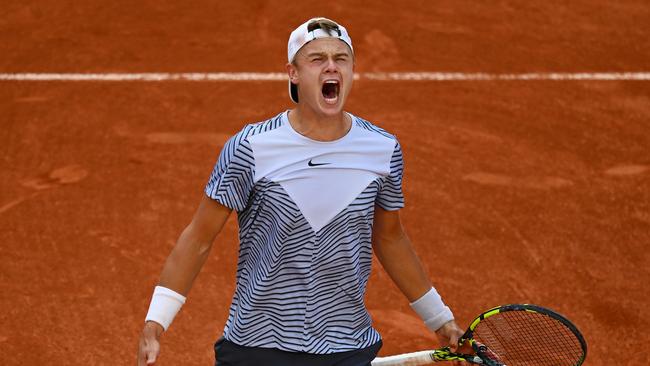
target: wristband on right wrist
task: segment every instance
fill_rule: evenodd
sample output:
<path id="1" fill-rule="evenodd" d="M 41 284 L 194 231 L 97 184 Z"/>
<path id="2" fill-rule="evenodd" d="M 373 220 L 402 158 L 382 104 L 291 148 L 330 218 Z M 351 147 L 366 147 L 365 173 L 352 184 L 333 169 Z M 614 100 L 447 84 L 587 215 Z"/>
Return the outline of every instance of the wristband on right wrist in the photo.
<path id="1" fill-rule="evenodd" d="M 160 286 L 156 286 L 153 294 L 148 312 L 144 321 L 154 321 L 162 326 L 165 331 L 168 329 L 177 313 L 185 302 L 186 298 L 180 294 L 168 288 Z"/>
<path id="2" fill-rule="evenodd" d="M 454 319 L 453 313 L 451 311 L 448 306 L 445 305 L 435 288 L 432 287 L 430 290 L 421 297 L 410 304 L 411 308 L 417 313 L 431 331 L 436 331 L 446 323 Z"/>

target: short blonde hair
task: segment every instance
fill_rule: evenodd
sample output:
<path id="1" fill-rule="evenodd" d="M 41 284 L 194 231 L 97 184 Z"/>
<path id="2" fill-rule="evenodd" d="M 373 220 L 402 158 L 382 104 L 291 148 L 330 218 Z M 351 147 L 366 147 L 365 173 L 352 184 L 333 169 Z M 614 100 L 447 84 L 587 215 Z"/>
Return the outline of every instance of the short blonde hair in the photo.
<path id="1" fill-rule="evenodd" d="M 332 35 L 336 32 L 339 37 L 341 34 L 338 24 L 328 19 L 323 18 L 319 18 L 314 20 L 308 24 L 308 33 L 317 29 L 322 29 L 329 34 Z"/>
<path id="2" fill-rule="evenodd" d="M 307 28 L 308 32 L 311 32 L 317 29 L 321 29 L 328 33 L 329 35 L 334 36 L 341 36 L 341 32 L 338 24 L 328 19 L 324 18 L 317 18 L 310 22 Z M 290 63 L 297 67 L 296 59 L 295 57 Z"/>

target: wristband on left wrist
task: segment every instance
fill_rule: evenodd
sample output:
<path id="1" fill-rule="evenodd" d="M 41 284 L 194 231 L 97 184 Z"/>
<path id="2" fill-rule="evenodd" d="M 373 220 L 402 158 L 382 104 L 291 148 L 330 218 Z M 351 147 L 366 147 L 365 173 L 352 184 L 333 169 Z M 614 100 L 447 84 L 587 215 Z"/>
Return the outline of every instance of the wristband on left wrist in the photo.
<path id="1" fill-rule="evenodd" d="M 435 288 L 432 287 L 430 290 L 421 297 L 410 304 L 412 308 L 420 317 L 431 331 L 436 331 L 446 323 L 454 319 L 453 314 L 448 306 L 445 305 Z"/>

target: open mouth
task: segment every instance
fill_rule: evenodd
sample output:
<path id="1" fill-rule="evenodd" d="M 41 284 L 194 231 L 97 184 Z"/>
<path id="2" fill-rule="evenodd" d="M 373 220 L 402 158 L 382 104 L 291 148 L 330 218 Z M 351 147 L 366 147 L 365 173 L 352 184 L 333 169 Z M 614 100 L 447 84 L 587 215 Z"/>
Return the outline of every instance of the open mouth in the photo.
<path id="1" fill-rule="evenodd" d="M 329 104 L 333 104 L 337 102 L 339 94 L 340 86 L 339 82 L 336 80 L 326 80 L 322 87 L 322 94 L 325 100 Z"/>

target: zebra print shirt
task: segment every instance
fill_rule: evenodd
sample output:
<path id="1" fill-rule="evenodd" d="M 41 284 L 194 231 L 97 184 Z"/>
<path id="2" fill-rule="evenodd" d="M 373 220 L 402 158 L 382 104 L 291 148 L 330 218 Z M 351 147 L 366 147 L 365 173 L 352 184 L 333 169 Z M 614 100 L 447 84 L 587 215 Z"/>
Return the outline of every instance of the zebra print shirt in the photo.
<path id="1" fill-rule="evenodd" d="M 295 132 L 288 121 L 286 111 L 267 121 L 247 125 L 225 144 L 205 189 L 207 196 L 238 212 L 240 247 L 237 274 L 237 283 L 224 332 L 225 339 L 240 345 L 319 354 L 348 351 L 367 347 L 379 341 L 381 337 L 371 324 L 371 319 L 363 302 L 372 260 L 371 234 L 375 205 L 387 210 L 396 210 L 404 206 L 401 184 L 403 166 L 401 148 L 395 137 L 367 121 L 351 115 L 353 123 L 349 132 L 339 140 L 328 142 L 314 141 Z"/>

